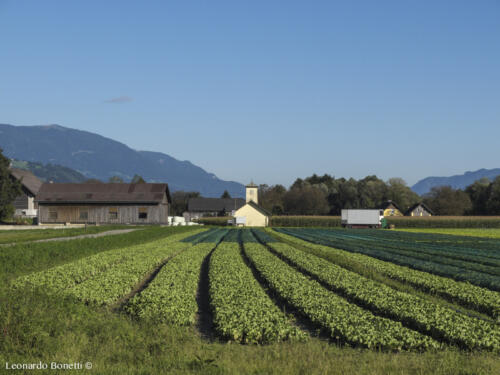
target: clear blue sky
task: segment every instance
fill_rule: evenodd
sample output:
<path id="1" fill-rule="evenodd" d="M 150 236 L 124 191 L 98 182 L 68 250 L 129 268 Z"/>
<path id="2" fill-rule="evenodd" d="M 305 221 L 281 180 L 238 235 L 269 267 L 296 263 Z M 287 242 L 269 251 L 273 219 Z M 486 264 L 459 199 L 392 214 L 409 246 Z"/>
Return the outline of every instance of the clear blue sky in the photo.
<path id="1" fill-rule="evenodd" d="M 226 180 L 289 185 L 294 179 L 315 173 L 358 178 L 373 174 L 385 179 L 399 175 L 410 184 L 430 175 L 449 175 L 482 168 L 500 168 L 500 1 L 460 1 L 218 1 L 49 1 L 0 0 L 0 123 L 19 125 L 55 124 L 95 132 L 120 141 L 135 149 L 164 152 L 182 160 L 189 160 Z"/>

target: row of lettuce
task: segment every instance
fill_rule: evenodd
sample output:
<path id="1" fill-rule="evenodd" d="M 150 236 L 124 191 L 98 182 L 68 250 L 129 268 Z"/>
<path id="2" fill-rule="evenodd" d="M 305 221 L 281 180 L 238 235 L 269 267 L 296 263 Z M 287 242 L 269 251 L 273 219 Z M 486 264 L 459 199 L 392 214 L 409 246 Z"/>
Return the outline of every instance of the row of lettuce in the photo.
<path id="1" fill-rule="evenodd" d="M 54 268 L 22 277 L 13 282 L 15 287 L 44 287 L 48 292 L 70 295 L 90 304 L 99 305 L 123 304 L 124 309 L 134 317 L 183 326 L 196 324 L 200 300 L 198 294 L 200 283 L 208 283 L 208 298 L 213 318 L 213 326 L 218 335 L 228 340 L 246 343 L 266 343 L 287 340 L 305 340 L 308 335 L 298 327 L 298 323 L 318 328 L 333 341 L 371 348 L 398 350 L 439 348 L 445 343 L 471 349 L 500 350 L 500 329 L 490 321 L 478 319 L 411 294 L 398 291 L 333 263 L 329 257 L 335 251 L 385 275 L 489 315 L 493 320 L 499 316 L 499 296 L 497 292 L 386 262 L 364 255 L 313 243 L 316 237 L 303 241 L 298 234 L 272 231 L 272 236 L 261 230 L 233 230 L 219 228 L 210 230 L 199 229 L 143 244 L 105 252 Z M 202 274 L 203 264 L 208 265 L 207 280 Z M 154 272 L 151 282 L 143 281 Z"/>
<path id="2" fill-rule="evenodd" d="M 306 241 L 355 253 L 363 254 L 375 258 L 419 270 L 446 277 L 459 281 L 463 281 L 500 292 L 500 268 L 492 265 L 498 258 L 499 251 L 490 251 L 490 258 L 482 257 L 491 260 L 491 264 L 476 263 L 473 257 L 468 260 L 455 259 L 453 254 L 447 251 L 440 251 L 433 249 L 419 251 L 410 244 L 398 241 L 389 241 L 383 238 L 376 237 L 370 238 L 362 234 L 350 234 L 344 231 L 338 230 L 304 229 L 298 228 L 281 228 L 276 230 L 282 233 L 290 234 Z"/>

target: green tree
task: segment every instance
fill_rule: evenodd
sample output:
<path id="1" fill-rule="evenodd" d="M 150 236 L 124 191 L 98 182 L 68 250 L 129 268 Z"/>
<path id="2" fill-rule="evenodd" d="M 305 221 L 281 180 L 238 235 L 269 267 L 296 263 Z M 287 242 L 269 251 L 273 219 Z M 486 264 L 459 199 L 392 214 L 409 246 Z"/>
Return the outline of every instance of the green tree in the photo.
<path id="1" fill-rule="evenodd" d="M 172 201 L 171 210 L 171 214 L 174 216 L 182 216 L 182 214 L 188 210 L 188 202 L 190 198 L 196 198 L 200 196 L 200 192 L 195 192 L 175 191 L 171 196 Z"/>
<path id="2" fill-rule="evenodd" d="M 387 187 L 386 200 L 391 200 L 397 203 L 399 207 L 403 210 L 403 214 L 413 205 L 420 202 L 421 200 L 420 196 L 409 188 L 404 180 L 400 178 L 390 178 L 387 182 Z"/>
<path id="3" fill-rule="evenodd" d="M 124 183 L 124 181 L 121 177 L 117 176 L 113 176 L 109 178 L 108 182 L 111 183 Z"/>
<path id="4" fill-rule="evenodd" d="M 322 215 L 328 213 L 329 209 L 328 202 L 326 198 L 326 193 L 320 188 L 313 186 L 305 186 L 302 188 L 292 188 L 285 194 L 283 199 L 284 203 L 284 210 L 286 214 L 303 215 Z"/>
<path id="5" fill-rule="evenodd" d="M 487 215 L 500 215 L 500 175 L 489 185 L 489 196 L 486 205 Z"/>
<path id="6" fill-rule="evenodd" d="M 281 185 L 275 185 L 270 187 L 266 185 L 259 185 L 259 204 L 264 208 L 269 211 L 274 215 L 280 215 L 284 213 L 284 202 L 283 204 L 284 197 L 287 191 L 285 187 Z"/>
<path id="7" fill-rule="evenodd" d="M 465 191 L 469 196 L 471 200 L 472 204 L 472 208 L 468 213 L 472 215 L 487 215 L 488 213 L 487 203 L 490 195 L 491 189 L 491 181 L 485 177 L 481 179 L 476 181 L 472 184 L 467 187 Z"/>
<path id="8" fill-rule="evenodd" d="M 11 177 L 10 172 L 10 160 L 2 154 L 2 149 L 0 149 L 0 220 L 4 220 L 12 216 L 14 212 L 14 208 L 12 204 L 16 197 L 22 193 L 21 186 L 20 182 Z"/>
<path id="9" fill-rule="evenodd" d="M 222 193 L 221 198 L 225 199 L 227 198 L 231 198 L 231 196 L 227 190 L 225 190 L 223 194 Z"/>
<path id="10" fill-rule="evenodd" d="M 387 193 L 387 187 L 384 181 L 378 178 L 374 175 L 368 176 L 363 179 L 358 181 L 357 185 L 359 203 L 359 208 L 372 208 L 372 209 L 381 207 L 381 206 L 386 199 Z"/>
<path id="11" fill-rule="evenodd" d="M 429 193 L 424 197 L 424 203 L 426 204 L 438 215 L 460 216 L 471 210 L 472 204 L 469 195 L 460 189 L 456 190 L 449 186 L 441 186 L 437 187 L 433 187 Z"/>
<path id="12" fill-rule="evenodd" d="M 146 183 L 146 182 L 143 178 L 143 177 L 137 174 L 135 174 L 131 181 L 131 183 L 137 184 L 140 183 Z"/>

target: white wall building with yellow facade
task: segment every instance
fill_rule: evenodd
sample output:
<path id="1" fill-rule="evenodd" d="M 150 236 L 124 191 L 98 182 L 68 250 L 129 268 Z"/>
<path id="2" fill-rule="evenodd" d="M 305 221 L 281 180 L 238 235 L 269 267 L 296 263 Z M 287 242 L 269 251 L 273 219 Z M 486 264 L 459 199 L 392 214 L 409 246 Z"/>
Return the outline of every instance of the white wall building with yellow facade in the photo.
<path id="1" fill-rule="evenodd" d="M 239 225 L 255 227 L 263 227 L 268 226 L 270 213 L 263 208 L 258 205 L 258 186 L 252 183 L 246 186 L 246 204 L 237 210 L 234 215 L 236 224 Z"/>

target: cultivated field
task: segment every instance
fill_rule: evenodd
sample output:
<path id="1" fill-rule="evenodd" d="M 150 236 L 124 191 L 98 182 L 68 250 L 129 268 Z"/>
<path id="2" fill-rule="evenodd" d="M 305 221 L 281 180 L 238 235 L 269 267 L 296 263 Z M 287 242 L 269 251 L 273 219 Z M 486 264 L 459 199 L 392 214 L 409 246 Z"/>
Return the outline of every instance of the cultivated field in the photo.
<path id="1" fill-rule="evenodd" d="M 411 232 L 303 228 L 250 229 L 148 228 L 112 238 L 75 240 L 60 243 L 15 245 L 2 250 L 0 297 L 9 303 L 0 305 L 0 360 L 15 363 L 46 361 L 92 361 L 94 373 L 332 373 L 440 373 L 500 373 L 500 243 L 498 239 Z"/>

